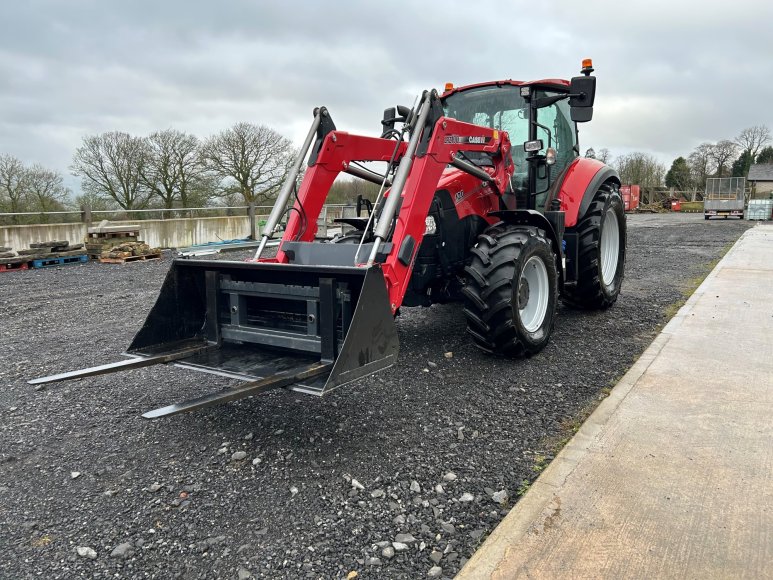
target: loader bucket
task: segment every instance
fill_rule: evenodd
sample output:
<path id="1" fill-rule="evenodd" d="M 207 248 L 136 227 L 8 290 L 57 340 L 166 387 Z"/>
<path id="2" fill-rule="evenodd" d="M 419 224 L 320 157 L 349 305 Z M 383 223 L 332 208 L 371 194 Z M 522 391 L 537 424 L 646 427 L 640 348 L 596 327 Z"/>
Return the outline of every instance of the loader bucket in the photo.
<path id="1" fill-rule="evenodd" d="M 99 374 L 160 363 L 173 363 L 178 366 L 247 381 L 237 387 L 145 413 L 145 418 L 155 418 L 205 407 L 253 395 L 267 389 L 281 387 L 309 394 L 323 395 L 335 388 L 392 365 L 396 360 L 399 348 L 397 333 L 382 272 L 378 266 L 370 268 L 177 259 L 168 273 L 156 302 L 127 351 L 133 359 L 30 381 L 35 384 Z"/>

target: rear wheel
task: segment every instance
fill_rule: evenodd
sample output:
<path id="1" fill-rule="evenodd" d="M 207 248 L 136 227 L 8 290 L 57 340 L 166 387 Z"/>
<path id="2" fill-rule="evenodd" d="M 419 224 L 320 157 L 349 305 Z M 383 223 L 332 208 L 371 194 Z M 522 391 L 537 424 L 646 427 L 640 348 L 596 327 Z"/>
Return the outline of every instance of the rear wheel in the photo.
<path id="1" fill-rule="evenodd" d="M 616 301 L 620 291 L 624 275 L 626 243 L 626 223 L 622 200 L 608 185 L 603 185 L 596 194 L 588 209 L 574 230 L 578 235 L 577 241 L 578 279 L 575 286 L 566 286 L 562 299 L 568 306 L 585 309 L 601 309 L 609 307 Z"/>
<path id="2" fill-rule="evenodd" d="M 493 354 L 512 357 L 538 353 L 547 343 L 553 328 L 557 302 L 557 273 L 554 253 L 544 231 L 534 227 L 499 224 L 489 228 L 478 238 L 478 242 L 471 250 L 471 260 L 465 270 L 468 280 L 462 291 L 465 298 L 464 312 L 467 320 L 467 330 L 478 347 Z"/>

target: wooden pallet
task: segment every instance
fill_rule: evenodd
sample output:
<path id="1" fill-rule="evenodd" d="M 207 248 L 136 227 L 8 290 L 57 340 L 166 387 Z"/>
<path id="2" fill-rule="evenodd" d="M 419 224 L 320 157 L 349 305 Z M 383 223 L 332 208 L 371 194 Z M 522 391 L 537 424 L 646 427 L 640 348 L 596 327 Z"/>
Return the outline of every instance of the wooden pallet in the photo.
<path id="1" fill-rule="evenodd" d="M 23 270 L 29 270 L 29 262 L 19 262 L 21 263 L 4 264 L 0 264 L 0 272 L 14 271 Z"/>
<path id="2" fill-rule="evenodd" d="M 31 260 L 29 263 L 31 267 L 37 269 L 41 268 L 65 265 L 83 263 L 88 262 L 89 259 L 87 255 L 77 255 L 73 256 L 49 257 Z"/>
<path id="3" fill-rule="evenodd" d="M 139 236 L 140 229 L 128 229 L 124 230 L 119 230 L 107 232 L 90 232 L 87 236 L 90 241 L 114 240 L 123 238 L 127 241 L 135 241 Z"/>
<path id="4" fill-rule="evenodd" d="M 99 257 L 99 263 L 124 264 L 122 263 L 157 259 L 161 259 L 161 253 L 157 253 L 155 254 L 140 255 L 134 256 L 130 256 L 123 258 L 107 258 Z"/>

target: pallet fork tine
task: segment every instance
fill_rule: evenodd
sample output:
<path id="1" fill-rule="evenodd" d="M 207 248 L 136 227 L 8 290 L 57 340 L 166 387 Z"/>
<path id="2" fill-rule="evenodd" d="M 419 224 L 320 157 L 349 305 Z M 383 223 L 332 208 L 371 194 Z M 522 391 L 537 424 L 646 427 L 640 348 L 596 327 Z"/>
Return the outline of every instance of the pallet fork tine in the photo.
<path id="1" fill-rule="evenodd" d="M 255 395 L 271 389 L 285 387 L 297 382 L 316 377 L 330 371 L 333 363 L 314 363 L 294 372 L 279 373 L 262 379 L 246 382 L 234 388 L 212 393 L 182 402 L 173 404 L 146 412 L 142 416 L 147 419 L 155 419 L 214 406 Z"/>
<path id="2" fill-rule="evenodd" d="M 101 375 L 126 370 L 141 368 L 158 364 L 164 364 L 180 360 L 216 347 L 215 345 L 203 345 L 164 354 L 124 360 L 88 368 L 32 379 L 27 382 L 31 385 L 37 385 Z"/>

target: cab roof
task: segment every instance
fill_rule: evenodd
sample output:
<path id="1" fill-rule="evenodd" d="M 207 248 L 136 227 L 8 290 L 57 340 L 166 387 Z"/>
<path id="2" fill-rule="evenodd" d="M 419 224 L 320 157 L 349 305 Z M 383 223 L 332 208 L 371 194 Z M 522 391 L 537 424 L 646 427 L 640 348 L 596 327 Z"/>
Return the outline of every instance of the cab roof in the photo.
<path id="1" fill-rule="evenodd" d="M 503 86 L 507 85 L 516 86 L 537 86 L 551 88 L 561 91 L 566 91 L 570 85 L 570 81 L 563 79 L 558 79 L 553 78 L 549 79 L 544 79 L 528 81 L 512 80 L 513 79 L 495 81 L 491 81 L 479 83 L 456 87 L 441 94 L 442 99 L 452 94 L 470 89 L 491 86 Z"/>

